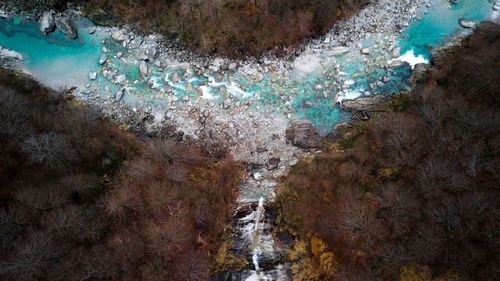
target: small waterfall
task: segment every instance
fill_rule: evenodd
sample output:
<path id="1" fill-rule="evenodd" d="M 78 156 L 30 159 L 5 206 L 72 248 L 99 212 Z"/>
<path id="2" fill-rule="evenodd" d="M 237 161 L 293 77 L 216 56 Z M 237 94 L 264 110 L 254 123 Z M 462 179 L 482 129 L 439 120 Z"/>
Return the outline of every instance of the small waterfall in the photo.
<path id="1" fill-rule="evenodd" d="M 259 260 L 259 255 L 261 254 L 260 241 L 261 234 L 262 230 L 260 226 L 262 222 L 262 219 L 264 211 L 264 198 L 260 197 L 257 209 L 255 214 L 254 223 L 253 243 L 253 253 L 252 260 L 256 271 L 258 272 L 260 271 Z"/>
<path id="2" fill-rule="evenodd" d="M 274 188 L 277 184 L 274 180 L 260 170 L 255 170 L 250 176 L 240 183 L 240 196 L 237 210 L 235 216 L 235 220 L 233 232 L 234 241 L 230 251 L 237 256 L 245 258 L 248 262 L 248 267 L 239 272 L 225 272 L 213 277 L 211 280 L 218 281 L 290 281 L 289 269 L 289 265 L 282 262 L 283 254 L 283 250 L 280 245 L 276 242 L 273 234 L 273 230 L 275 222 L 275 216 L 273 204 L 274 196 L 273 194 Z"/>

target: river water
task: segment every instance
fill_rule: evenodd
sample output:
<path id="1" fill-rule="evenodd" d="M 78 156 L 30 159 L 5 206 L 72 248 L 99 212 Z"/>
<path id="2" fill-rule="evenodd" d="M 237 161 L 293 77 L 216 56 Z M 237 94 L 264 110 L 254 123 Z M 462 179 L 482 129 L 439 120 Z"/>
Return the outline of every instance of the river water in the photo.
<path id="1" fill-rule="evenodd" d="M 487 0 L 464 0 L 452 6 L 447 1 L 439 0 L 418 20 L 413 22 L 403 34 L 383 34 L 384 38 L 374 36 L 363 40 L 360 44 L 373 50 L 368 61 L 356 50 L 340 56 L 325 54 L 300 57 L 294 69 L 285 73 L 269 72 L 256 79 L 241 71 L 222 73 L 212 72 L 208 77 L 196 74 L 192 67 L 179 67 L 179 63 L 167 62 L 163 68 L 153 68 L 148 81 L 141 80 L 137 68 L 137 60 L 117 59 L 116 55 L 119 51 L 125 53 L 126 49 L 112 41 L 103 29 L 90 36 L 87 31 L 92 24 L 84 21 L 79 24 L 79 40 L 70 40 L 57 31 L 45 37 L 41 34 L 36 23 L 19 18 L 0 19 L 0 45 L 23 54 L 23 67 L 36 78 L 49 86 L 57 88 L 70 85 L 81 86 L 90 83 L 100 89 L 100 95 L 115 95 L 121 86 L 111 82 L 113 74 L 103 77 L 100 72 L 103 68 L 97 63 L 104 47 L 108 50 L 107 54 L 109 58 L 106 68 L 119 70 L 115 75 L 124 74 L 129 82 L 126 86 L 127 90 L 123 102 L 138 107 L 150 106 L 159 110 L 164 106 L 165 96 L 157 93 L 172 92 L 180 101 L 186 96 L 195 99 L 202 95 L 201 103 L 206 102 L 220 103 L 229 96 L 234 100 L 243 102 L 252 101 L 251 107 L 258 110 L 279 111 L 293 119 L 304 118 L 313 121 L 321 132 L 326 133 L 332 130 L 334 125 L 349 118 L 348 114 L 339 110 L 336 102 L 344 98 L 351 98 L 365 94 L 388 94 L 408 88 L 408 79 L 411 71 L 407 66 L 389 67 L 388 62 L 391 58 L 380 42 L 389 36 L 396 36 L 402 56 L 408 59 L 408 52 L 420 57 L 422 62 L 428 60 L 431 48 L 441 45 L 453 35 L 465 31 L 457 23 L 459 18 L 477 21 L 487 19 L 491 13 L 491 3 Z M 91 70 L 99 73 L 97 82 L 88 82 L 88 74 Z M 173 81 L 174 75 L 183 78 Z M 221 81 L 215 81 L 218 75 Z"/>
<path id="2" fill-rule="evenodd" d="M 71 40 L 58 31 L 45 36 L 39 32 L 37 23 L 18 17 L 0 18 L 0 54 L 16 52 L 23 58 L 19 63 L 23 70 L 48 86 L 55 88 L 77 86 L 83 99 L 88 95 L 115 97 L 118 91 L 124 94 L 120 102 L 137 108 L 147 108 L 163 116 L 166 111 L 185 106 L 204 108 L 210 107 L 225 108 L 229 100 L 233 107 L 245 104 L 248 112 L 278 113 L 291 119 L 307 119 L 312 121 L 322 134 L 332 131 L 335 125 L 348 119 L 350 115 L 339 108 L 338 101 L 365 95 L 384 95 L 410 89 L 409 80 L 413 65 L 418 62 L 429 62 L 431 50 L 448 42 L 455 36 L 469 31 L 459 26 L 458 20 L 462 18 L 477 22 L 488 19 L 492 12 L 492 4 L 487 0 L 462 0 L 453 5 L 444 0 L 431 1 L 430 8 L 420 7 L 416 17 L 402 33 L 388 30 L 367 34 L 361 41 L 342 47 L 333 39 L 321 41 L 315 51 L 307 51 L 297 57 L 290 68 L 283 68 L 280 60 L 269 63 L 262 62 L 261 73 L 244 64 L 232 70 L 200 69 L 194 63 L 180 61 L 170 57 L 156 59 L 149 49 L 140 49 L 149 38 L 133 37 L 127 46 L 110 38 L 108 29 L 99 27 L 93 35 L 89 34 L 92 23 L 84 19 L 78 22 L 79 39 Z M 287 264 L 276 264 L 282 254 L 273 237 L 273 217 L 272 204 L 276 182 L 273 178 L 258 179 L 259 172 L 255 172 L 241 183 L 239 204 L 234 224 L 234 252 L 245 257 L 249 263 L 249 269 L 243 272 L 226 275 L 227 280 L 288 280 Z M 145 52 L 149 56 L 147 77 L 141 77 L 138 67 Z M 98 62 L 103 54 L 108 61 L 102 65 Z M 91 72 L 97 72 L 96 80 L 88 79 Z M 400 60 L 410 64 L 396 63 Z"/>

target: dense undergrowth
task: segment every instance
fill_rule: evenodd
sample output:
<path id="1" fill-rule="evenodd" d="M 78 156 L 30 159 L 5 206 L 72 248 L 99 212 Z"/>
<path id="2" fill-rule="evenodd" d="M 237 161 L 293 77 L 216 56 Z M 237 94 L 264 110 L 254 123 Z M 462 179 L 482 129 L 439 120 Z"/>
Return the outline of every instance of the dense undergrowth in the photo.
<path id="1" fill-rule="evenodd" d="M 159 32 L 169 37 L 178 39 L 181 44 L 203 53 L 211 52 L 236 57 L 247 55 L 256 55 L 268 50 L 275 50 L 279 52 L 284 47 L 298 44 L 305 38 L 317 35 L 329 30 L 336 18 L 352 14 L 361 6 L 369 2 L 364 0 L 212 0 L 90 0 L 80 1 L 89 17 L 97 22 L 107 24 L 129 24 L 146 33 L 153 32 Z M 64 9 L 67 1 L 63 0 L 30 1 L 24 0 L 16 0 L 29 8 L 43 4 L 44 8 L 51 7 Z"/>
<path id="2" fill-rule="evenodd" d="M 449 55 L 431 70 L 412 92 L 399 98 L 405 99 L 405 108 L 375 115 L 371 121 L 358 124 L 333 145 L 331 151 L 313 159 L 300 162 L 291 172 L 279 194 L 283 224 L 291 228 L 299 238 L 289 256 L 294 262 L 295 280 L 421 280 L 500 280 L 500 272 L 500 121 L 500 27 L 486 23 L 460 47 L 451 50 Z"/>
<path id="3" fill-rule="evenodd" d="M 0 78 L 0 279 L 17 281 L 46 280 L 207 280 L 211 263 L 209 254 L 229 217 L 239 170 L 238 166 L 229 159 L 213 157 L 196 144 L 167 138 L 155 139 L 144 142 L 140 140 L 76 101 L 57 96 L 34 82 L 9 71 L 1 70 Z"/>

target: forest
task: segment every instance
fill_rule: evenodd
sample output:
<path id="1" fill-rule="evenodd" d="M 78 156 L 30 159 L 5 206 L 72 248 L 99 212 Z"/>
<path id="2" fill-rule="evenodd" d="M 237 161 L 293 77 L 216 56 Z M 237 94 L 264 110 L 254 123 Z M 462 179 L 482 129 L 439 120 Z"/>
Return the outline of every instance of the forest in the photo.
<path id="1" fill-rule="evenodd" d="M 310 160 L 302 160 L 283 181 L 280 193 L 281 226 L 289 229 L 298 239 L 288 257 L 296 263 L 292 267 L 296 280 L 388 280 L 415 281 L 500 280 L 500 224 L 500 112 L 500 30 L 498 25 L 485 23 L 459 47 L 449 50 L 447 56 L 438 60 L 428 73 L 422 76 L 411 93 L 393 96 L 387 101 L 391 110 L 372 113 L 371 121 L 361 121 L 346 129 L 329 148 L 329 152 Z"/>
<path id="2" fill-rule="evenodd" d="M 0 77 L 0 221 L 0 279 L 16 281 L 41 280 L 208 280 L 211 262 L 210 253 L 215 250 L 218 238 L 227 222 L 231 217 L 236 185 L 240 174 L 240 167 L 228 157 L 212 155 L 197 143 L 167 136 L 140 139 L 87 106 L 69 97 L 67 93 L 60 95 L 41 86 L 29 78 L 8 70 L 0 70 Z"/>
<path id="3" fill-rule="evenodd" d="M 362 6 L 369 2 L 365 0 L 227 0 L 84 0 L 72 2 L 81 2 L 85 14 L 97 23 L 107 25 L 125 24 L 138 28 L 134 30 L 147 34 L 153 32 L 157 32 L 175 40 L 182 45 L 203 54 L 214 53 L 232 57 L 239 57 L 251 55 L 258 55 L 266 51 L 273 51 L 277 54 L 283 53 L 287 47 L 296 46 L 308 38 L 319 35 L 329 30 L 336 19 L 353 14 Z M 15 0 L 23 5 L 25 10 L 37 9 L 41 11 L 50 8 L 62 10 L 66 9 L 67 0 L 45 0 L 39 1 Z"/>

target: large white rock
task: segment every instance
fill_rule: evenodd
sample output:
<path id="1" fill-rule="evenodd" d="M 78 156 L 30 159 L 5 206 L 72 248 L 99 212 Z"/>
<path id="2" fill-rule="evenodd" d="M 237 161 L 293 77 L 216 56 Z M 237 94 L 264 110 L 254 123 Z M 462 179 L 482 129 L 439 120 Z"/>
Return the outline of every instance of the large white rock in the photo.
<path id="1" fill-rule="evenodd" d="M 123 31 L 121 30 L 116 30 L 112 32 L 111 37 L 115 40 L 119 42 L 121 42 L 125 41 L 126 37 Z"/>
<path id="2" fill-rule="evenodd" d="M 49 33 L 54 31 L 56 27 L 55 22 L 54 16 L 54 12 L 51 10 L 43 13 L 43 14 L 39 21 L 39 28 L 42 34 L 46 35 Z"/>

